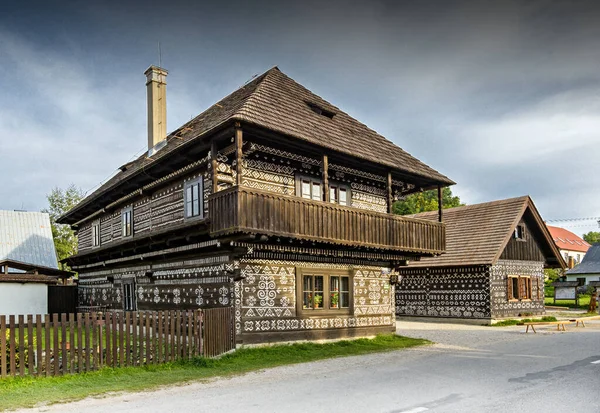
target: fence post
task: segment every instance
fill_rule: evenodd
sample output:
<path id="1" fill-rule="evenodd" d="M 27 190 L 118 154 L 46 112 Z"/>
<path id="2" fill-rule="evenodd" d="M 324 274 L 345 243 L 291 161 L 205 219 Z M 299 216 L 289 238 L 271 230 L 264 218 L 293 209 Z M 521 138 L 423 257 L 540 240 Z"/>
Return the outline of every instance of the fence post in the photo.
<path id="1" fill-rule="evenodd" d="M 33 363 L 34 365 L 35 356 L 33 348 L 34 337 L 33 332 L 33 315 L 29 314 L 27 317 L 28 341 L 28 358 L 27 362 L 28 366 L 28 374 L 33 376 L 34 372 Z"/>
<path id="2" fill-rule="evenodd" d="M 6 342 L 6 316 L 1 314 L 0 319 L 0 376 L 4 379 L 7 375 L 7 354 L 6 349 L 7 351 Z"/>

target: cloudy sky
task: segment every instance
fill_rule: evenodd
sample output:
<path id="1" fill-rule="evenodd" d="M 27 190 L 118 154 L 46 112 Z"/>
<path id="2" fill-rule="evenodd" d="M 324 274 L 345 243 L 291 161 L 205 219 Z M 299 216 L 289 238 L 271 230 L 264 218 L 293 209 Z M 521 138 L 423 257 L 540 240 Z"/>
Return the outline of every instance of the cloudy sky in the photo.
<path id="1" fill-rule="evenodd" d="M 163 66 L 168 69 L 168 127 L 171 131 L 256 75 L 274 66 L 396 143 L 404 149 L 459 183 L 452 190 L 469 204 L 527 194 L 531 195 L 545 219 L 600 217 L 600 186 L 595 178 L 600 156 L 600 4 L 592 2 L 556 1 L 376 1 L 354 2 L 304 0 L 300 2 L 154 1 L 134 2 L 10 1 L 3 3 L 0 24 L 0 209 L 40 210 L 46 206 L 45 195 L 54 187 L 66 187 L 72 183 L 90 191 L 146 147 L 145 68 L 158 62 L 157 43 L 161 44 Z M 598 228 L 594 220 L 564 224 L 578 234 Z"/>

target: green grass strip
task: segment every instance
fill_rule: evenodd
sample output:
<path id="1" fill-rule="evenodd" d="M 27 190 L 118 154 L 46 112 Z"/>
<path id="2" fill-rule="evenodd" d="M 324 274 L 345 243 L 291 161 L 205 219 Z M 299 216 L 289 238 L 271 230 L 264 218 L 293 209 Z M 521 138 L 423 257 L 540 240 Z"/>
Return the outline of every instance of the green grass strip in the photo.
<path id="1" fill-rule="evenodd" d="M 128 392 L 148 390 L 166 385 L 245 373 L 252 371 L 279 366 L 325 359 L 397 350 L 431 343 L 427 340 L 410 338 L 393 335 L 381 335 L 371 339 L 358 339 L 320 344 L 312 343 L 302 343 L 264 347 L 243 348 L 217 359 L 197 358 L 189 361 L 144 367 L 128 368 L 106 368 L 99 371 L 69 376 L 38 378 L 33 377 L 0 379 L 0 410 L 6 410 L 45 404 L 78 400 L 90 396 L 99 395 L 109 392 Z"/>
<path id="2" fill-rule="evenodd" d="M 492 327 L 499 327 L 519 325 L 524 325 L 524 323 L 533 322 L 550 322 L 557 321 L 556 317 L 552 316 L 545 316 L 541 318 L 531 319 L 523 319 L 519 320 L 513 319 L 509 319 L 503 320 L 494 324 L 491 324 Z"/>

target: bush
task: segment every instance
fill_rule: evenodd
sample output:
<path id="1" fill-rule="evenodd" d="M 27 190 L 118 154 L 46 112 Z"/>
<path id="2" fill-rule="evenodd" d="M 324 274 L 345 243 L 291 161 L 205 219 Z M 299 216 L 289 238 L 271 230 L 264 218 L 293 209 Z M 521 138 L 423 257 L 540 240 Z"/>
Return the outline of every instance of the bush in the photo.
<path id="1" fill-rule="evenodd" d="M 19 350 L 20 345 L 19 338 L 17 331 L 14 331 L 15 337 L 15 369 L 18 370 L 20 369 L 21 363 L 23 363 L 26 370 L 29 366 L 29 362 L 34 363 L 35 354 L 29 354 L 29 340 L 27 335 L 25 335 L 23 343 L 23 354 Z M 6 330 L 6 361 L 7 369 L 9 373 L 11 372 L 10 367 L 10 336 L 11 338 L 10 330 Z M 32 345 L 34 349 L 37 347 L 36 337 L 32 337 Z"/>

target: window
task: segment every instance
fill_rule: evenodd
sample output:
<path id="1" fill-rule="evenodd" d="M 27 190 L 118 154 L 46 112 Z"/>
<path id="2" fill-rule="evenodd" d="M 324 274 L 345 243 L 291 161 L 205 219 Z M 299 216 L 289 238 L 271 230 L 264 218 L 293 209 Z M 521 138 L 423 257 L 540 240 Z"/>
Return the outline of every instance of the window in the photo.
<path id="1" fill-rule="evenodd" d="M 201 178 L 188 182 L 185 185 L 184 197 L 185 213 L 185 218 L 197 218 L 195 217 L 203 218 L 203 183 Z"/>
<path id="2" fill-rule="evenodd" d="M 132 278 L 131 280 L 124 280 L 123 285 L 123 309 L 126 311 L 135 311 L 136 309 L 135 285 L 135 282 Z"/>
<path id="3" fill-rule="evenodd" d="M 302 269 L 298 269 L 297 273 L 299 289 L 298 294 L 299 311 L 308 313 L 317 314 L 331 311 L 332 312 L 349 313 L 351 308 L 352 293 L 351 289 L 352 283 L 352 278 L 350 273 L 346 271 Z"/>
<path id="4" fill-rule="evenodd" d="M 507 296 L 509 301 L 520 300 L 532 300 L 532 286 L 531 277 L 527 276 L 508 276 L 508 292 Z"/>
<path id="5" fill-rule="evenodd" d="M 569 263 L 568 262 L 569 260 L 569 256 L 567 252 L 565 252 L 564 255 L 565 262 Z"/>
<path id="6" fill-rule="evenodd" d="M 577 264 L 579 264 L 581 260 L 581 255 L 579 254 L 577 254 L 576 260 Z"/>
<path id="7" fill-rule="evenodd" d="M 132 236 L 133 232 L 132 219 L 132 207 L 129 207 L 122 210 L 122 233 L 123 237 L 127 237 Z"/>
<path id="8" fill-rule="evenodd" d="M 298 195 L 306 199 L 318 200 L 322 200 L 322 196 L 321 183 L 320 179 L 316 178 L 306 177 L 300 177 L 298 181 L 299 185 Z"/>
<path id="9" fill-rule="evenodd" d="M 335 203 L 346 206 L 348 205 L 348 198 L 349 190 L 345 185 L 340 185 L 334 184 L 336 185 L 330 185 L 330 189 L 329 194 L 331 203 Z"/>
<path id="10" fill-rule="evenodd" d="M 101 222 L 97 221 L 93 223 L 92 224 L 92 246 L 95 247 L 100 246 L 101 239 L 100 234 L 100 223 Z"/>
<path id="11" fill-rule="evenodd" d="M 580 278 L 577 278 L 578 286 L 584 286 L 586 283 L 586 278 L 584 277 Z"/>
<path id="12" fill-rule="evenodd" d="M 524 225 L 517 225 L 515 229 L 514 236 L 515 239 L 519 239 L 523 240 L 525 237 Z"/>

